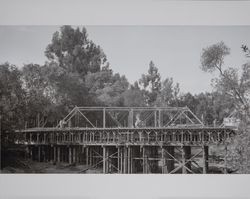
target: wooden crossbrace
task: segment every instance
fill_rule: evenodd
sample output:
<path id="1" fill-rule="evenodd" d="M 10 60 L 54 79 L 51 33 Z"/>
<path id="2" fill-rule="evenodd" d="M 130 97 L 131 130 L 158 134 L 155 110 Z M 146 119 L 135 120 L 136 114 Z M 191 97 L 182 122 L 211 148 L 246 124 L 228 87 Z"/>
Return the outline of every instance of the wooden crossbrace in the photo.
<path id="1" fill-rule="evenodd" d="M 194 166 L 195 165 L 197 169 L 200 169 L 201 168 L 199 164 L 195 161 L 194 160 L 191 162 L 193 165 Z M 200 173 L 202 173 L 201 171 Z"/>
<path id="2" fill-rule="evenodd" d="M 195 117 L 196 120 L 203 126 L 204 126 L 203 122 L 191 111 L 188 107 L 186 107 L 189 113 L 191 113 L 193 117 Z"/>
<path id="3" fill-rule="evenodd" d="M 185 110 L 180 111 L 182 112 L 177 112 L 171 120 L 165 125 L 163 126 L 165 127 L 170 125 L 176 121 L 181 115 Z"/>
<path id="4" fill-rule="evenodd" d="M 202 153 L 202 151 L 197 152 L 196 154 L 186 161 L 184 162 L 186 163 L 182 164 L 184 163 L 178 160 L 173 156 L 166 151 L 166 153 L 172 157 L 173 159 L 179 163 L 179 166 L 170 172 L 170 174 L 174 173 L 181 168 L 184 167 L 189 171 L 192 173 L 195 173 L 187 167 L 185 166 L 188 162 L 192 162 L 195 157 Z"/>
<path id="5" fill-rule="evenodd" d="M 169 153 L 164 149 L 167 154 L 171 157 L 174 159 L 172 160 L 174 160 L 178 163 L 179 163 L 180 166 L 171 171 L 169 174 L 175 173 L 177 170 L 183 167 L 184 167 L 189 171 L 192 173 L 193 173 L 193 171 L 189 169 L 189 168 L 185 166 L 187 162 L 184 164 Z"/>
<path id="6" fill-rule="evenodd" d="M 102 158 L 102 155 L 97 152 L 93 149 L 92 148 L 92 152 L 93 152 L 99 156 L 96 156 Z"/>
<path id="7" fill-rule="evenodd" d="M 116 152 L 103 159 L 96 163 L 96 164 L 89 167 L 85 169 L 78 172 L 78 173 L 82 173 L 92 168 L 94 168 L 105 160 L 105 161 L 113 156 L 119 152 Z M 112 164 L 111 165 L 112 167 Z"/>

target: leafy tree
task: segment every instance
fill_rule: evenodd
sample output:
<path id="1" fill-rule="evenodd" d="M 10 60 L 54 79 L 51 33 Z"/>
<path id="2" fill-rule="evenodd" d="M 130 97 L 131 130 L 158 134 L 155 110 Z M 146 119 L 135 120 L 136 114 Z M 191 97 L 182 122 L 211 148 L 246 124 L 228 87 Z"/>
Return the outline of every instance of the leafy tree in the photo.
<path id="1" fill-rule="evenodd" d="M 179 85 L 178 83 L 174 85 L 173 78 L 166 78 L 161 84 L 161 88 L 160 92 L 157 96 L 157 98 L 155 104 L 159 106 L 174 106 L 176 101 L 177 101 L 180 90 Z"/>
<path id="2" fill-rule="evenodd" d="M 203 71 L 210 72 L 214 72 L 216 69 L 219 73 L 219 78 L 214 79 L 214 84 L 217 91 L 235 100 L 235 106 L 245 114 L 250 116 L 249 107 L 250 101 L 249 97 L 250 87 L 250 65 L 248 62 L 242 66 L 242 70 L 240 76 L 236 68 L 231 68 L 223 69 L 224 59 L 225 56 L 230 54 L 230 49 L 222 42 L 220 42 L 204 49 L 203 50 L 201 58 L 201 67 Z"/>
<path id="3" fill-rule="evenodd" d="M 197 99 L 192 94 L 188 92 L 189 93 L 184 94 L 180 96 L 178 102 L 178 106 L 181 107 L 187 106 L 192 111 L 195 113 L 196 111 L 196 107 L 198 103 Z"/>
<path id="4" fill-rule="evenodd" d="M 244 45 L 241 46 L 243 47 L 241 47 L 246 56 L 246 57 L 250 57 L 250 48 L 249 50 L 248 46 Z"/>
<path id="5" fill-rule="evenodd" d="M 143 94 L 144 94 L 142 90 L 139 87 L 138 82 L 135 82 L 134 85 L 131 85 L 130 88 L 123 93 L 124 105 L 124 106 L 131 107 L 138 107 L 147 105 L 145 103 L 145 101 L 146 101 Z"/>
<path id="6" fill-rule="evenodd" d="M 2 133 L 13 131 L 13 129 L 17 129 L 22 128 L 24 127 L 23 123 L 24 119 L 23 111 L 25 107 L 24 98 L 25 100 L 25 92 L 22 87 L 21 78 L 20 80 L 21 75 L 19 69 L 18 71 L 17 67 L 8 63 L 5 63 L 0 65 L 0 123 L 1 129 L 0 129 Z"/>
<path id="7" fill-rule="evenodd" d="M 113 76 L 112 70 L 108 70 L 106 69 L 99 72 L 93 73 L 89 73 L 86 77 L 85 82 L 89 92 L 90 92 L 95 99 L 97 99 L 97 103 L 100 104 L 108 106 L 123 106 L 123 104 L 122 93 L 126 91 L 128 88 L 129 84 L 125 76 L 121 76 L 118 74 L 114 74 Z"/>
<path id="8" fill-rule="evenodd" d="M 85 28 L 79 29 L 79 27 L 75 29 L 70 26 L 62 26 L 59 33 L 58 31 L 54 33 L 51 43 L 47 47 L 45 53 L 46 57 L 52 62 L 56 63 L 66 71 L 74 73 L 76 72 L 83 76 L 90 72 L 94 73 L 99 71 L 103 67 L 108 67 L 108 65 L 105 54 L 101 48 L 88 39 L 88 35 Z"/>
<path id="9" fill-rule="evenodd" d="M 150 61 L 149 66 L 148 74 L 143 74 L 140 80 L 139 79 L 139 84 L 142 88 L 144 92 L 144 95 L 146 99 L 146 104 L 148 105 L 152 105 L 155 101 L 157 99 L 157 95 L 160 93 L 161 87 L 161 77 L 159 71 L 158 73 L 158 68 L 154 65 L 153 61 Z"/>
<path id="10" fill-rule="evenodd" d="M 237 68 L 228 67 L 227 69 L 223 69 L 224 63 L 224 57 L 230 54 L 230 49 L 222 42 L 220 42 L 204 49 L 203 50 L 201 58 L 201 67 L 203 71 L 211 72 L 218 71 L 220 76 L 214 80 L 214 85 L 217 91 L 229 99 L 233 100 L 233 103 L 241 117 L 242 122 L 239 128 L 239 132 L 230 148 L 228 155 L 229 160 L 231 165 L 235 168 L 241 173 L 246 173 L 250 172 L 249 164 L 250 146 L 250 136 L 249 134 L 250 130 L 249 126 L 250 116 L 250 100 L 249 96 L 250 92 L 250 66 L 249 62 L 242 65 L 240 72 Z M 247 52 L 249 49 L 243 47 L 243 51 Z"/>
<path id="11" fill-rule="evenodd" d="M 47 74 L 47 71 L 45 66 L 41 66 L 36 64 L 26 64 L 22 69 L 21 73 L 22 85 L 26 92 L 25 100 L 26 104 L 25 119 L 27 122 L 28 120 L 27 127 L 35 127 L 39 126 L 40 127 L 46 125 L 47 121 L 47 116 L 49 115 L 49 111 L 51 106 L 51 93 L 49 89 L 50 88 L 49 81 Z"/>

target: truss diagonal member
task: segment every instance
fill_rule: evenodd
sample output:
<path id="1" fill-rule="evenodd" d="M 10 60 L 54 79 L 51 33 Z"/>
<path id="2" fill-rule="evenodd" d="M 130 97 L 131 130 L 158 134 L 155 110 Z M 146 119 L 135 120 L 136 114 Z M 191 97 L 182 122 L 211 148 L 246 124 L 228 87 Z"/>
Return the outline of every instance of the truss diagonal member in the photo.
<path id="1" fill-rule="evenodd" d="M 165 125 L 164 126 L 164 127 L 168 126 L 172 124 L 179 119 L 179 117 L 183 114 L 185 110 L 180 111 L 182 112 L 177 112 L 171 120 Z"/>
<path id="2" fill-rule="evenodd" d="M 67 118 L 68 117 L 74 112 L 77 107 L 74 107 L 64 118 L 65 122 Z"/>
<path id="3" fill-rule="evenodd" d="M 113 122 L 114 121 L 118 127 L 122 127 L 121 123 L 112 116 L 109 111 L 106 110 L 106 111 L 111 118 Z"/>
<path id="4" fill-rule="evenodd" d="M 77 110 L 89 123 L 93 128 L 96 128 L 89 120 L 78 108 Z"/>
<path id="5" fill-rule="evenodd" d="M 65 117 L 64 117 L 63 121 L 66 123 L 73 117 L 75 116 L 76 112 L 76 110 L 79 108 L 75 107 L 74 107 L 69 114 Z M 59 124 L 55 127 L 57 128 L 61 125 L 58 123 Z"/>
<path id="6" fill-rule="evenodd" d="M 47 117 L 41 126 L 43 127 L 41 128 L 44 128 L 47 123 Z"/>
<path id="7" fill-rule="evenodd" d="M 203 122 L 191 111 L 188 107 L 186 107 L 189 113 L 191 113 L 192 116 L 195 117 L 196 120 L 203 126 L 204 126 Z"/>
<path id="8" fill-rule="evenodd" d="M 185 112 L 183 112 L 184 116 L 193 124 L 194 124 L 194 122 L 190 117 L 189 118 Z"/>

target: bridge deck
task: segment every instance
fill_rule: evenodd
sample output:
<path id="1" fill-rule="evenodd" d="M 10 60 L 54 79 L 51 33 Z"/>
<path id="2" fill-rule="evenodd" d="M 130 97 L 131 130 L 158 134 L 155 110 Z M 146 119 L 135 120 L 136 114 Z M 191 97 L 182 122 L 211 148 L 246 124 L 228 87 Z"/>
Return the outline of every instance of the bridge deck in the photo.
<path id="1" fill-rule="evenodd" d="M 151 146 L 160 145 L 164 145 L 168 146 L 175 145 L 184 145 L 195 146 L 217 144 L 223 144 L 230 141 L 236 132 L 229 128 L 216 127 L 218 128 L 210 127 L 192 127 L 188 126 L 186 127 L 144 128 L 35 128 L 16 131 L 16 142 L 20 144 L 22 143 L 31 144 L 43 144 L 88 145 L 153 145 Z"/>

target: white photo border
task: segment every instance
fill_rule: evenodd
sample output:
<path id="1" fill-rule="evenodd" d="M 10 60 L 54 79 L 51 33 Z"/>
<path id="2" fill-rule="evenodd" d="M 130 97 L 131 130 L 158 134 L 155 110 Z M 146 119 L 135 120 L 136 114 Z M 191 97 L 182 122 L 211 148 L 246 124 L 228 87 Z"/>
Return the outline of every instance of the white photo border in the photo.
<path id="1" fill-rule="evenodd" d="M 178 0 L 174 1 L 164 0 L 127 0 L 129 1 L 121 0 L 71 0 L 0 0 L 0 25 L 62 25 L 66 24 L 75 25 L 152 25 L 219 26 L 250 26 L 250 1 L 196 1 Z M 84 175 L 64 174 L 0 174 L 0 198 L 71 198 L 109 199 L 116 198 L 143 198 L 147 199 L 188 198 L 250 198 L 250 188 L 249 190 L 250 179 L 250 175 L 157 175 L 104 175 L 86 174 Z"/>

